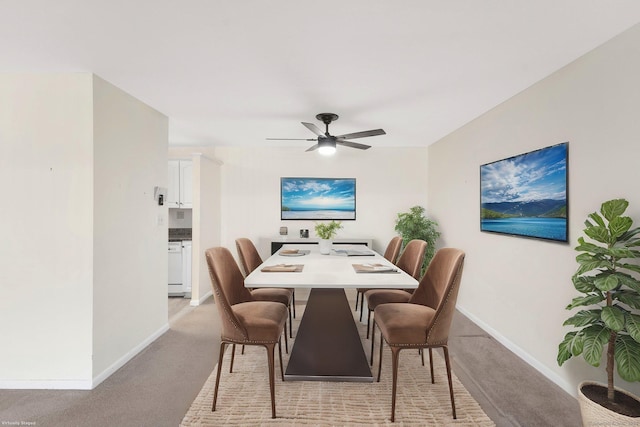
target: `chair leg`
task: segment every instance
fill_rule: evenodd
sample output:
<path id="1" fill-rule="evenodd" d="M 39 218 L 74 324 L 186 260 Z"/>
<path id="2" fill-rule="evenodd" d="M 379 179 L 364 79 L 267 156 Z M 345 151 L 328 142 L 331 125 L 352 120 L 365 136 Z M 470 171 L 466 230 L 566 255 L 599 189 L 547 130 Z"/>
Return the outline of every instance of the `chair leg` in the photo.
<path id="1" fill-rule="evenodd" d="M 421 347 L 419 350 L 419 355 L 421 356 L 421 360 L 422 366 L 425 366 L 424 355 L 424 351 Z"/>
<path id="2" fill-rule="evenodd" d="M 382 334 L 382 332 L 380 338 L 379 358 L 379 362 L 378 373 L 377 382 L 380 382 L 381 375 L 382 361 L 383 352 L 384 338 Z"/>
<path id="3" fill-rule="evenodd" d="M 295 298 L 295 288 L 292 293 L 292 297 L 293 313 L 293 318 L 296 318 Z"/>
<path id="4" fill-rule="evenodd" d="M 363 308 L 364 296 L 365 296 L 363 292 L 361 299 L 360 300 L 360 310 L 359 321 L 362 322 L 362 316 Z"/>
<path id="5" fill-rule="evenodd" d="M 371 334 L 371 355 L 370 366 L 373 366 L 374 353 L 375 335 L 375 328 L 376 324 L 375 321 L 375 317 L 374 317 L 372 325 Z"/>
<path id="6" fill-rule="evenodd" d="M 241 354 L 244 355 L 245 349 L 245 345 L 242 345 L 241 350 Z"/>
<path id="7" fill-rule="evenodd" d="M 219 355 L 217 373 L 214 391 L 214 396 L 212 406 L 212 411 L 215 411 L 216 407 L 217 398 L 218 390 L 221 374 L 221 370 L 223 359 L 224 354 L 226 346 L 226 342 L 221 342 L 220 347 L 220 351 Z"/>
<path id="8" fill-rule="evenodd" d="M 231 360 L 230 364 L 229 373 L 232 373 L 232 371 L 234 363 L 235 354 L 236 344 L 232 344 L 232 349 Z"/>
<path id="9" fill-rule="evenodd" d="M 292 313 L 291 306 L 288 307 L 289 321 L 289 332 L 290 338 L 293 338 L 292 331 Z M 286 329 L 285 327 L 285 331 L 286 333 Z"/>
<path id="10" fill-rule="evenodd" d="M 400 347 L 391 347 L 392 355 L 392 399 L 391 418 L 391 422 L 395 422 L 395 413 L 396 399 L 397 385 L 398 363 L 398 358 L 400 350 Z"/>
<path id="11" fill-rule="evenodd" d="M 369 307 L 368 311 L 367 324 L 367 332 L 366 337 L 368 340 L 369 336 L 370 322 L 372 311 Z"/>
<path id="12" fill-rule="evenodd" d="M 271 400 L 272 418 L 276 418 L 275 397 L 275 383 L 274 376 L 275 378 L 274 367 L 274 354 L 275 344 L 269 344 L 264 346 L 267 350 L 267 354 L 269 373 L 269 381 Z"/>
<path id="13" fill-rule="evenodd" d="M 358 309 L 358 304 L 360 295 L 360 291 L 357 290 L 355 304 L 354 311 L 357 311 Z"/>
<path id="14" fill-rule="evenodd" d="M 453 419 L 457 419 L 455 404 L 454 397 L 452 382 L 451 369 L 449 355 L 447 346 L 442 346 L 445 358 L 446 367 L 449 386 L 452 410 Z"/>
<path id="15" fill-rule="evenodd" d="M 288 348 L 288 339 L 287 334 L 286 321 L 285 323 L 285 327 L 283 331 L 283 333 L 285 340 L 285 350 L 287 354 L 289 353 Z"/>
<path id="16" fill-rule="evenodd" d="M 281 340 L 278 341 L 279 359 L 280 364 L 281 378 L 283 382 L 284 380 L 284 373 L 283 364 L 282 351 Z M 286 338 L 286 333 L 285 336 Z"/>
<path id="17" fill-rule="evenodd" d="M 429 348 L 429 355 L 430 367 L 432 384 L 434 384 L 435 383 L 434 378 L 434 370 L 433 363 L 432 348 Z M 423 364 L 424 366 L 424 363 Z"/>

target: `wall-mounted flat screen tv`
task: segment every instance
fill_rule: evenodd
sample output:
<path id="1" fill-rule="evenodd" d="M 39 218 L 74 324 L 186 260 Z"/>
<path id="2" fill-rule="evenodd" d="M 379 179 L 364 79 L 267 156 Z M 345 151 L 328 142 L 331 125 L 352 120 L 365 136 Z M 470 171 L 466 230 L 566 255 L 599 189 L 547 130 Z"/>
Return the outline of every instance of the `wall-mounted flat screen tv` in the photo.
<path id="1" fill-rule="evenodd" d="M 568 238 L 568 206 L 567 187 L 568 143 L 566 142 L 480 166 L 481 206 L 480 225 L 481 231 L 567 242 Z"/>
<path id="2" fill-rule="evenodd" d="M 356 220 L 356 178 L 318 178 L 296 177 L 282 177 L 281 182 L 281 220 Z"/>

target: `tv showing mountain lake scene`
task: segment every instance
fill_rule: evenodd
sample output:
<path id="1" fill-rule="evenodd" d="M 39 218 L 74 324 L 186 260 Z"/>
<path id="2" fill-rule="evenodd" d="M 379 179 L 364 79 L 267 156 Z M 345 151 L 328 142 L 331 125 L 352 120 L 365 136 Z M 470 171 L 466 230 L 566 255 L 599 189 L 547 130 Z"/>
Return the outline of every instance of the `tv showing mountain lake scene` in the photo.
<path id="1" fill-rule="evenodd" d="M 567 177 L 568 151 L 568 143 L 566 142 L 480 166 L 481 216 L 480 226 L 482 231 L 529 237 L 564 242 L 568 241 Z"/>
<path id="2" fill-rule="evenodd" d="M 356 220 L 356 178 L 326 178 L 285 177 L 281 179 L 281 220 Z"/>

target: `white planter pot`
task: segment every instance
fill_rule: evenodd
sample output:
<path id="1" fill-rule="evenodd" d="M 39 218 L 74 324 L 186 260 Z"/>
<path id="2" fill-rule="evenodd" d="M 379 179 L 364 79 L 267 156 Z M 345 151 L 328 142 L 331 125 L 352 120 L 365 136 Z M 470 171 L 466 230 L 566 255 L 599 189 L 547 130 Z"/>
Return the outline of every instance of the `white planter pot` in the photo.
<path id="1" fill-rule="evenodd" d="M 591 400 L 583 394 L 582 387 L 586 385 L 595 385 L 603 387 L 606 389 L 606 385 L 595 382 L 586 381 L 578 384 L 578 396 L 583 424 L 583 427 L 624 426 L 636 426 L 640 424 L 640 419 L 619 414 L 606 408 Z M 616 392 L 622 393 L 640 402 L 640 400 L 637 396 L 615 387 Z"/>
<path id="2" fill-rule="evenodd" d="M 332 240 L 326 239 L 321 239 L 319 242 L 319 248 L 320 254 L 326 255 L 330 254 L 332 247 Z"/>

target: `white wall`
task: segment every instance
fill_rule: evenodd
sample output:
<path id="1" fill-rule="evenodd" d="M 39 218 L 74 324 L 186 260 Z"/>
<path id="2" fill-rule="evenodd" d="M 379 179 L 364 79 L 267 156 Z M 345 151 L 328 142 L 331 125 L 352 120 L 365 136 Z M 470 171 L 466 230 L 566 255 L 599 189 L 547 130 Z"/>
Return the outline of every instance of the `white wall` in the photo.
<path id="1" fill-rule="evenodd" d="M 374 238 L 374 249 L 382 251 L 395 234 L 394 227 L 397 213 L 408 210 L 411 206 L 418 205 L 426 206 L 427 196 L 426 189 L 427 177 L 426 162 L 427 150 L 423 148 L 374 148 L 364 151 L 347 148 L 338 148 L 338 152 L 332 157 L 324 157 L 315 152 L 305 152 L 306 147 L 261 147 L 248 148 L 232 147 L 220 147 L 216 149 L 216 157 L 222 161 L 222 245 L 228 247 L 236 256 L 235 239 L 246 236 L 255 243 L 263 258 L 269 255 L 268 238 L 279 236 L 279 226 L 288 226 L 290 236 L 299 237 L 299 228 L 307 228 L 314 237 L 313 221 L 280 221 L 280 177 L 354 177 L 358 180 L 356 186 L 357 219 L 353 221 L 343 221 L 344 229 L 339 231 L 338 237 Z"/>
<path id="2" fill-rule="evenodd" d="M 458 304 L 461 309 L 546 375 L 574 395 L 579 380 L 592 379 L 606 382 L 604 368 L 591 368 L 582 359 L 573 359 L 560 368 L 556 362 L 557 346 L 569 329 L 561 325 L 571 313 L 563 308 L 577 295 L 570 279 L 576 268 L 574 245 L 582 232 L 584 220 L 589 213 L 598 210 L 602 201 L 623 196 L 630 201 L 629 215 L 640 224 L 640 194 L 638 190 L 638 161 L 640 153 L 640 84 L 640 25 L 635 27 L 573 63 L 431 146 L 429 150 L 429 210 L 444 229 L 441 246 L 458 246 L 467 252 L 466 265 Z M 479 165 L 565 141 L 569 141 L 569 244 L 556 243 L 479 232 Z M 639 394 L 640 383 L 628 384 L 619 379 L 617 385 Z"/>
<path id="3" fill-rule="evenodd" d="M 133 356 L 167 327 L 167 300 L 166 209 L 158 209 L 153 200 L 153 185 L 167 186 L 167 118 L 89 73 L 71 74 L 0 74 L 0 178 L 5 202 L 0 205 L 0 230 L 5 241 L 0 253 L 0 333 L 3 343 L 0 353 L 0 388 L 91 388 Z M 164 226 L 156 226 L 158 213 L 163 214 Z"/>
<path id="4" fill-rule="evenodd" d="M 154 186 L 167 187 L 167 174 L 168 118 L 98 77 L 94 77 L 94 199 L 94 217 L 93 376 L 96 383 L 118 368 L 136 352 L 141 343 L 148 343 L 167 329 L 167 299 L 168 261 L 166 249 L 167 239 L 167 207 L 158 205 L 154 198 Z"/>
<path id="5" fill-rule="evenodd" d="M 20 387 L 38 387 L 54 379 L 60 387 L 84 387 L 91 377 L 91 347 L 93 228 L 92 123 L 91 74 L 29 75 L 0 74 L 0 179 L 4 201 L 0 205 L 0 229 L 4 242 L 0 250 L 0 336 L 3 342 L 0 354 L 0 386 L 5 388 Z"/>

